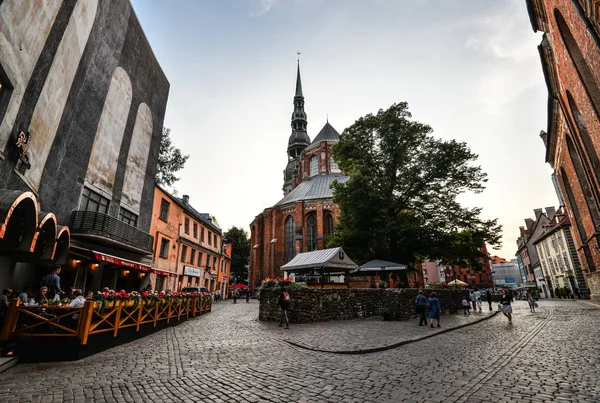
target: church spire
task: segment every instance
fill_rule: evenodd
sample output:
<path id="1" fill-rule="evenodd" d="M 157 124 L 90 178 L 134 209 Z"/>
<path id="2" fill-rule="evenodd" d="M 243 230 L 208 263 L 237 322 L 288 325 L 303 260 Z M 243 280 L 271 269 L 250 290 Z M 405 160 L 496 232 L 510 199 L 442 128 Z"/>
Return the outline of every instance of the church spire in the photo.
<path id="1" fill-rule="evenodd" d="M 296 86 L 296 90 L 295 97 L 302 97 L 303 99 L 302 87 L 300 71 L 299 65 L 299 61 L 298 60 L 297 75 Z"/>

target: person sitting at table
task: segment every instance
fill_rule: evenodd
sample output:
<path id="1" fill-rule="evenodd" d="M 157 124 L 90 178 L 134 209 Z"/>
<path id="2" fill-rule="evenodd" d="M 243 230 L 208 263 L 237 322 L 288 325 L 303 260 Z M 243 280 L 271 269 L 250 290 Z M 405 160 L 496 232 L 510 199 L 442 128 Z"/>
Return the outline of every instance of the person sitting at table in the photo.
<path id="1" fill-rule="evenodd" d="M 47 295 L 48 291 L 48 287 L 44 286 L 43 286 L 41 287 L 40 288 L 39 293 L 34 299 L 35 303 L 39 305 L 46 304 L 50 303 Z"/>
<path id="2" fill-rule="evenodd" d="M 85 299 L 83 296 L 83 291 L 79 289 L 75 289 L 73 293 L 75 297 L 71 302 L 70 301 L 69 307 L 74 308 L 82 308 L 85 304 Z M 79 312 L 76 312 L 72 317 L 73 321 L 77 321 L 79 317 Z"/>

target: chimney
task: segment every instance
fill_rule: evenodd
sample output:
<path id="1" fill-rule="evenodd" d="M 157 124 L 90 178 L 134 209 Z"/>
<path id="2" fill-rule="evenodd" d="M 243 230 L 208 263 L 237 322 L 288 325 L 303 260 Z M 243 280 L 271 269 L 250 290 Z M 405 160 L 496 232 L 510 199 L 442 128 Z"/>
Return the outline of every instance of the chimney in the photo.
<path id="1" fill-rule="evenodd" d="M 526 218 L 525 221 L 526 225 L 526 229 L 529 230 L 532 228 L 534 221 L 534 220 L 530 218 Z"/>
<path id="2" fill-rule="evenodd" d="M 540 133 L 540 136 L 543 142 L 545 147 L 547 147 L 547 138 L 548 136 L 546 132 L 542 130 Z"/>
<path id="3" fill-rule="evenodd" d="M 536 222 L 541 217 L 542 213 L 542 209 L 540 208 L 532 210 L 534 211 L 535 218 Z"/>
<path id="4" fill-rule="evenodd" d="M 547 216 L 550 221 L 554 221 L 554 219 L 556 212 L 554 207 L 547 207 L 545 208 L 546 214 Z"/>
<path id="5" fill-rule="evenodd" d="M 184 204 L 187 204 L 185 205 L 189 204 L 189 195 L 183 195 L 182 199 Z"/>

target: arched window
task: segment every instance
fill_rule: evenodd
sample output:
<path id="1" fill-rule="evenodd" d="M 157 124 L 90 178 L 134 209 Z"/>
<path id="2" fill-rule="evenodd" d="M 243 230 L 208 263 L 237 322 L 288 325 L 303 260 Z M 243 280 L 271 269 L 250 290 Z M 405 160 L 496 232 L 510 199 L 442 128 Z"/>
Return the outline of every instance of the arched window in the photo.
<path id="1" fill-rule="evenodd" d="M 317 156 L 313 156 L 310 160 L 310 175 L 308 176 L 314 176 L 318 174 L 318 158 Z"/>
<path id="2" fill-rule="evenodd" d="M 570 136 L 568 134 L 566 137 L 569 154 L 578 180 L 586 202 L 594 227 L 596 231 L 600 225 L 600 216 L 591 187 L 584 169 L 583 163 Z"/>
<path id="3" fill-rule="evenodd" d="M 600 164 L 599 159 L 588 131 L 582 116 L 570 92 L 568 91 L 566 92 L 568 101 L 573 117 L 573 119 L 576 124 L 587 155 L 592 165 L 593 171 L 597 178 L 600 172 Z"/>
<path id="4" fill-rule="evenodd" d="M 316 248 L 317 225 L 317 221 L 315 215 L 310 215 L 307 220 L 308 234 L 307 250 L 310 251 L 314 251 Z"/>
<path id="5" fill-rule="evenodd" d="M 585 86 L 593 104 L 597 112 L 600 113 L 600 89 L 593 74 L 584 57 L 564 18 L 558 9 L 554 9 L 554 16 L 563 42 L 579 75 Z"/>
<path id="6" fill-rule="evenodd" d="M 339 168 L 332 155 L 330 158 L 330 170 L 333 172 L 335 170 L 339 171 Z"/>
<path id="7" fill-rule="evenodd" d="M 295 246 L 295 239 L 294 241 L 295 233 L 295 224 L 294 220 L 292 216 L 289 216 L 285 223 L 285 242 L 286 256 L 286 260 L 289 261 L 294 257 L 296 253 Z"/>
<path id="8" fill-rule="evenodd" d="M 562 166 L 560 169 L 561 177 L 567 198 L 569 202 L 572 213 L 576 222 L 576 226 L 581 240 L 582 240 L 582 246 L 589 270 L 593 272 L 595 268 L 589 247 L 587 244 L 583 244 L 587 239 L 587 235 L 581 217 L 578 206 L 567 176 Z"/>
<path id="9" fill-rule="evenodd" d="M 332 235 L 334 232 L 334 220 L 332 215 L 331 214 L 327 214 L 326 217 L 326 226 L 325 224 L 326 231 L 326 235 Z"/>

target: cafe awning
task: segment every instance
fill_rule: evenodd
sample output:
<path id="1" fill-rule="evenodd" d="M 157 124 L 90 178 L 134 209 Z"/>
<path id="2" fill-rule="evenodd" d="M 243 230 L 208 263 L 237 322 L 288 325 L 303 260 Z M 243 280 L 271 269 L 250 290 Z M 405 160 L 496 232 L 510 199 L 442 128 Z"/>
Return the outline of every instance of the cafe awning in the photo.
<path id="1" fill-rule="evenodd" d="M 122 258 L 106 254 L 97 251 L 93 251 L 94 257 L 97 261 L 104 262 L 136 270 L 143 272 L 148 273 L 152 270 L 151 266 L 146 265 L 139 262 L 136 262 Z"/>
<path id="2" fill-rule="evenodd" d="M 383 271 L 388 272 L 394 272 L 407 270 L 408 266 L 403 264 L 381 260 L 372 260 L 360 266 L 356 271 L 352 272 L 353 275 L 357 275 L 366 274 L 364 275 L 372 274 L 376 274 Z"/>
<path id="3" fill-rule="evenodd" d="M 358 268 L 357 264 L 352 261 L 345 253 L 341 247 L 340 247 L 301 253 L 297 255 L 288 263 L 281 267 L 282 271 L 292 272 L 307 271 L 312 269 L 329 272 L 349 271 Z"/>

